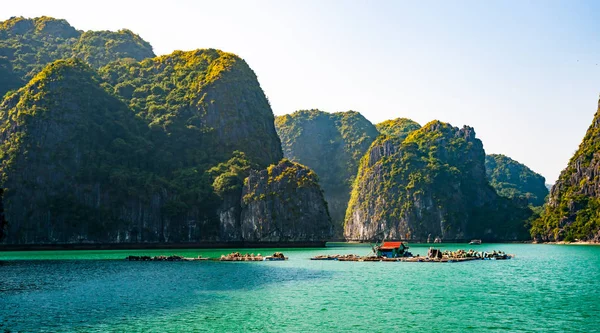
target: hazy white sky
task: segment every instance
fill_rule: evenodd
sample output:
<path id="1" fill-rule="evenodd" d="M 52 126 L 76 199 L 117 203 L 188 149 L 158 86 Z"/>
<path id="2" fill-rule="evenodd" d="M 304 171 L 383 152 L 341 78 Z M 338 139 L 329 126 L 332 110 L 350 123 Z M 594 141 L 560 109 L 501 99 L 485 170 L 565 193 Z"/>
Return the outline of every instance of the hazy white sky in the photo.
<path id="1" fill-rule="evenodd" d="M 474 127 L 487 152 L 505 154 L 529 166 L 553 183 L 579 144 L 596 111 L 600 84 L 600 22 L 597 18 L 600 2 L 570 1 L 309 1 L 113 1 L 24 1 L 2 2 L 0 20 L 15 16 L 35 17 L 44 15 L 66 19 L 79 30 L 113 30 L 129 28 L 151 43 L 156 54 L 166 54 L 178 49 L 217 48 L 238 54 L 253 68 L 277 116 L 300 109 L 318 108 L 327 111 L 357 110 L 374 123 L 390 118 L 409 117 L 423 124 L 434 119 L 449 122 L 455 126 L 469 125 Z"/>

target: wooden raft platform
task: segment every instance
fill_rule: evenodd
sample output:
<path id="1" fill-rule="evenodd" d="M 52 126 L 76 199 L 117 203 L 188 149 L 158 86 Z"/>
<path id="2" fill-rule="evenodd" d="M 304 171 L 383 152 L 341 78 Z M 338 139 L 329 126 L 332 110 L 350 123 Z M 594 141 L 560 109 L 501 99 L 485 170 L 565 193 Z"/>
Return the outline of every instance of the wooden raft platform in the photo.
<path id="1" fill-rule="evenodd" d="M 505 260 L 514 258 L 515 256 L 511 254 L 507 254 L 501 251 L 485 252 L 479 252 L 471 250 L 467 251 L 463 250 L 451 251 L 441 251 L 433 248 L 428 251 L 428 256 L 413 256 L 390 258 L 372 255 L 370 256 L 360 256 L 352 254 L 340 255 L 321 255 L 311 258 L 311 260 L 345 261 L 362 262 L 422 262 L 445 263 L 463 262 L 481 260 Z"/>
<path id="2" fill-rule="evenodd" d="M 488 260 L 505 260 L 510 259 L 514 257 L 513 255 L 507 255 L 507 257 L 497 258 L 481 258 L 475 257 L 453 258 L 445 258 L 437 259 L 439 258 L 417 257 L 393 258 L 366 257 L 344 258 L 340 258 L 336 259 L 315 257 L 311 258 L 311 260 L 319 260 L 342 261 L 365 262 L 425 262 L 444 263 L 463 262 L 467 261 Z"/>

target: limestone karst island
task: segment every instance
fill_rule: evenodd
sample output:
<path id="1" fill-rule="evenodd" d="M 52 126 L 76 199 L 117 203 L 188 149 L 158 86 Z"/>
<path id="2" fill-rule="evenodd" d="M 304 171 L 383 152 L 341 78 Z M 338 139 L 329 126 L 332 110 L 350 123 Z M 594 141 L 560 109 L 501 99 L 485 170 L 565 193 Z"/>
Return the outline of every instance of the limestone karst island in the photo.
<path id="1" fill-rule="evenodd" d="M 406 332 L 595 332 L 600 325 L 600 170 L 600 45 L 593 13 L 600 5 L 592 1 L 427 2 L 262 1 L 144 3 L 90 3 L 94 11 L 62 0 L 51 3 L 37 2 L 4 4 L 0 21 L 0 328 L 4 332 L 385 332 L 391 329 Z"/>

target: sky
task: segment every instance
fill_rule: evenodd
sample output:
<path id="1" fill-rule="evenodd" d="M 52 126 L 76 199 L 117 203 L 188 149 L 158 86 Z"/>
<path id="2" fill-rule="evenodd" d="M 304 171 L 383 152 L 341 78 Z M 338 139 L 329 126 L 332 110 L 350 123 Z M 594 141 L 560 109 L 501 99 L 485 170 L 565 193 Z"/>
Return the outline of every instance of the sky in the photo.
<path id="1" fill-rule="evenodd" d="M 331 112 L 353 110 L 360 112 L 373 123 L 399 117 L 408 117 L 422 124 L 437 119 L 458 126 L 473 126 L 487 153 L 505 154 L 546 177 L 546 183 L 554 183 L 579 145 L 597 110 L 600 85 L 600 23 L 595 15 L 600 9 L 600 2 L 568 0 L 562 1 L 382 1 L 323 0 L 283 1 L 182 1 L 118 1 L 110 0 L 96 1 L 28 0 L 2 3 L 0 21 L 15 16 L 36 17 L 44 15 L 65 19 L 78 30 L 114 30 L 128 28 L 152 44 L 157 55 L 200 48 L 215 48 L 235 53 L 247 61 L 256 74 L 277 116 L 301 109 L 318 109 Z"/>

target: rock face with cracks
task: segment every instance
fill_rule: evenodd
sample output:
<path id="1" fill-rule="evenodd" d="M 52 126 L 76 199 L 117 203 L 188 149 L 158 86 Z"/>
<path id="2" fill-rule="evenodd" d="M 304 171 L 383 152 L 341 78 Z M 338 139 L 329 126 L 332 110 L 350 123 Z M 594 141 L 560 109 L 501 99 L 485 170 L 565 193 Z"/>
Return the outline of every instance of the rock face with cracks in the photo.
<path id="1" fill-rule="evenodd" d="M 242 239 L 252 241 L 320 241 L 329 239 L 332 235 L 333 227 L 321 189 L 318 184 L 318 179 L 315 173 L 306 167 L 284 159 L 279 163 L 259 172 L 252 172 L 245 182 L 243 193 L 243 200 L 241 224 Z"/>

